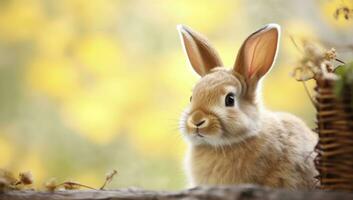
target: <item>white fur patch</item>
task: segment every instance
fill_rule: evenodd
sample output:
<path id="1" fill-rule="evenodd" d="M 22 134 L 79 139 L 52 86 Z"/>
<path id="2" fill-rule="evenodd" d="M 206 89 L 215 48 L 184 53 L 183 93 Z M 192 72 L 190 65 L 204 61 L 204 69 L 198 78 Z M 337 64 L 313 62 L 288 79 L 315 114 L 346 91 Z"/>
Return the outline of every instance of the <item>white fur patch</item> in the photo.
<path id="1" fill-rule="evenodd" d="M 191 155 L 192 147 L 188 147 L 184 160 L 184 170 L 186 174 L 188 185 L 189 183 L 188 187 L 193 187 L 195 186 L 195 182 L 192 175 L 191 166 L 190 168 L 191 164 Z"/>
<path id="2" fill-rule="evenodd" d="M 231 85 L 229 85 L 225 87 L 226 94 L 227 93 L 231 93 L 231 92 L 235 94 L 237 96 L 238 96 L 238 92 L 237 88 Z"/>
<path id="3" fill-rule="evenodd" d="M 187 126 L 187 122 L 189 114 L 189 108 L 187 108 L 182 114 L 179 123 L 179 128 L 184 138 L 189 144 L 190 145 L 194 145 L 205 144 L 204 138 L 198 136 L 193 134 L 189 134 L 187 131 L 186 126 Z"/>

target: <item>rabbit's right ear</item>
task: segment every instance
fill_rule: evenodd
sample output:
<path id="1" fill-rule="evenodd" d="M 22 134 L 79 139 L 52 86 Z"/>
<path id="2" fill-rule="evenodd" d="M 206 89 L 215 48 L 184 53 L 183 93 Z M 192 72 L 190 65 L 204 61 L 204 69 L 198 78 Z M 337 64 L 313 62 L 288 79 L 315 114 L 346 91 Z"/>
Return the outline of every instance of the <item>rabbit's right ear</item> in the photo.
<path id="1" fill-rule="evenodd" d="M 279 42 L 280 32 L 280 26 L 276 24 L 270 24 L 255 32 L 248 37 L 243 44 L 238 54 L 233 70 L 237 73 L 243 76 L 248 85 L 252 90 L 256 89 L 256 86 L 258 82 L 271 68 L 275 60 L 277 52 Z"/>
<path id="2" fill-rule="evenodd" d="M 177 28 L 180 35 L 183 47 L 186 54 L 191 65 L 196 72 L 201 76 L 205 75 L 213 68 L 223 66 L 222 62 L 214 48 L 211 46 L 205 37 L 193 31 L 187 27 L 182 25 L 178 25 Z"/>

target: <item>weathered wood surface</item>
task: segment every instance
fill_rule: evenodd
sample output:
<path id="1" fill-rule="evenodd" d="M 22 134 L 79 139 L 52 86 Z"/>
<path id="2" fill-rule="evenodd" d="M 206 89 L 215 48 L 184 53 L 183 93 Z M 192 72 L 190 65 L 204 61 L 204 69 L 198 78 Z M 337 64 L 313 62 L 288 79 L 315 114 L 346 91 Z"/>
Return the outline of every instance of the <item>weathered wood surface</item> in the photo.
<path id="1" fill-rule="evenodd" d="M 158 191 L 151 191 L 133 188 L 131 189 L 125 189 L 101 191 L 89 190 L 64 191 L 48 192 L 26 191 L 10 191 L 0 194 L 0 200 L 25 200 L 29 199 L 34 200 L 108 200 L 181 200 L 179 199 L 188 200 L 254 200 L 258 200 L 262 199 L 269 200 L 289 199 L 296 200 L 302 199 L 311 200 L 331 200 L 335 199 L 344 200 L 353 199 L 353 193 L 333 192 L 328 192 L 316 190 L 317 191 L 297 191 L 277 190 L 253 186 L 243 185 L 245 186 L 230 186 L 208 187 L 200 187 L 176 192 Z"/>

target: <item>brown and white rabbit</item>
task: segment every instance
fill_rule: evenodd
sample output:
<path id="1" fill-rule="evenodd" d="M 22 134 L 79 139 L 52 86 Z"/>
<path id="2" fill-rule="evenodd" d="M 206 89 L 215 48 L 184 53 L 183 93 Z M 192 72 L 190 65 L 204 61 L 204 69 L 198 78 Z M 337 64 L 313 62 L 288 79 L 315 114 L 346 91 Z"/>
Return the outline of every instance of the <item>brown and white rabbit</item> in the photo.
<path id="1" fill-rule="evenodd" d="M 304 189 L 312 188 L 315 184 L 314 178 L 317 174 L 313 161 L 313 150 L 318 138 L 299 118 L 287 113 L 267 111 L 262 105 L 258 89 L 260 80 L 271 68 L 276 57 L 280 34 L 280 27 L 276 24 L 269 24 L 249 36 L 242 45 L 233 68 L 229 69 L 224 68 L 222 62 L 214 49 L 203 36 L 182 25 L 178 26 L 183 46 L 191 66 L 202 77 L 194 87 L 190 105 L 181 116 L 180 127 L 181 131 L 189 143 L 189 147 L 186 157 L 186 169 L 191 186 L 200 185 L 229 184 L 238 184 L 245 183 L 262 185 L 272 187 L 280 187 L 292 189 Z"/>

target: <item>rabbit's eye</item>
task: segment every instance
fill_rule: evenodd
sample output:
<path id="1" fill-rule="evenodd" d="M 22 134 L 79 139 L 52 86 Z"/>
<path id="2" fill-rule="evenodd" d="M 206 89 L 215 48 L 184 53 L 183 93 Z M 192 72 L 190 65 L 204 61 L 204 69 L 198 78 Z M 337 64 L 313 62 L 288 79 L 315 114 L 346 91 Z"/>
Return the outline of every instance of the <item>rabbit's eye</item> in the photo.
<path id="1" fill-rule="evenodd" d="M 234 94 L 232 93 L 228 93 L 225 98 L 225 104 L 227 107 L 234 106 Z"/>

